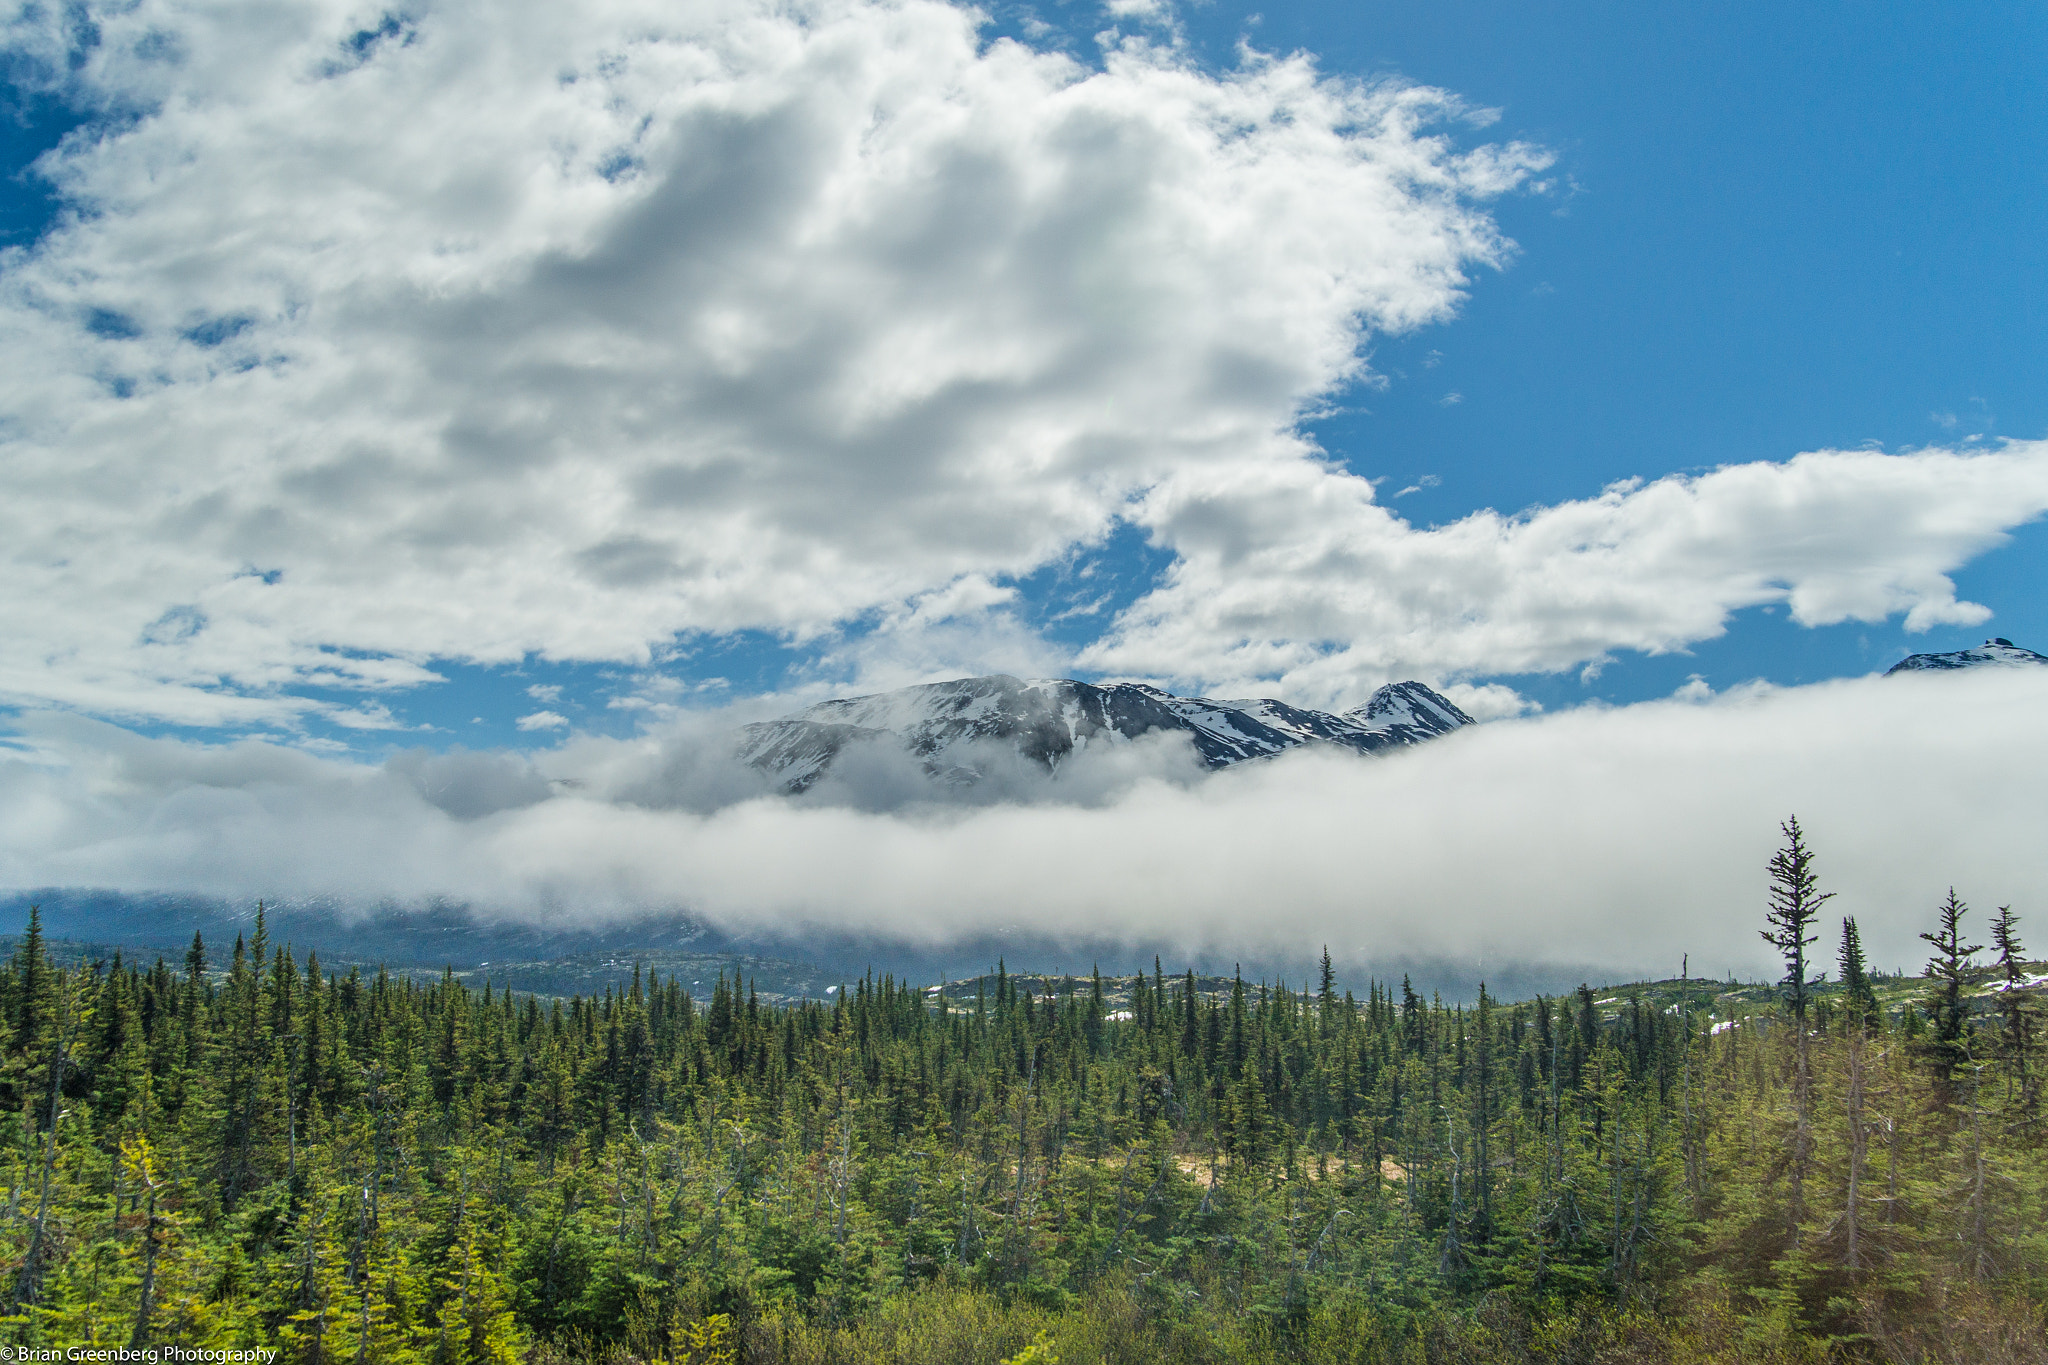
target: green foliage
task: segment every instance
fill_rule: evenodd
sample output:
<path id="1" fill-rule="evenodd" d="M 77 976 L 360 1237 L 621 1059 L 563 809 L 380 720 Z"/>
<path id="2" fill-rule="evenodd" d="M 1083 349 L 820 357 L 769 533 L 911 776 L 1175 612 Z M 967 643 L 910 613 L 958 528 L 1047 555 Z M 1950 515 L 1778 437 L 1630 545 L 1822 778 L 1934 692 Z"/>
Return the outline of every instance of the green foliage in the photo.
<path id="1" fill-rule="evenodd" d="M 1926 1014 L 1890 1015 L 1846 928 L 1844 986 L 1820 988 L 1806 1029 L 1788 1000 L 1714 1018 L 1715 989 L 1697 984 L 1463 1007 L 1372 984 L 1361 1001 L 1338 991 L 1326 958 L 1308 990 L 1234 980 L 1212 996 L 1189 977 L 1082 978 L 1050 993 L 1004 969 L 966 1004 L 870 976 L 828 1003 L 766 1008 L 744 983 L 720 978 L 702 1001 L 667 979 L 567 1002 L 321 969 L 255 931 L 217 966 L 197 941 L 184 962 L 54 964 L 35 921 L 0 977 L 0 1152 L 10 1186 L 0 1250 L 10 1302 L 0 1332 L 17 1345 L 274 1347 L 290 1362 L 1028 1362 L 2034 1360 L 2048 1286 L 2048 1154 L 2038 1113 L 2040 1061 L 2013 915 L 1997 926 L 2002 990 L 1979 993 L 1955 901 L 1943 908 Z"/>
<path id="2" fill-rule="evenodd" d="M 1002 1365 L 1060 1365 L 1060 1356 L 1054 1351 L 1047 1331 L 1041 1329 L 1023 1350 L 1003 1360 Z"/>
<path id="3" fill-rule="evenodd" d="M 1852 916 L 1843 918 L 1841 944 L 1838 955 L 1838 968 L 1842 991 L 1842 1006 L 1852 1023 L 1868 1028 L 1877 1024 L 1880 1007 L 1869 974 L 1856 919 Z"/>
<path id="4" fill-rule="evenodd" d="M 1769 880 L 1767 926 L 1760 936 L 1781 953 L 1785 966 L 1788 997 L 1794 1019 L 1805 1021 L 1811 988 L 1807 976 L 1807 948 L 1819 939 L 1805 932 L 1815 921 L 1819 907 L 1835 894 L 1819 892 L 1813 853 L 1796 818 L 1789 818 L 1780 826 L 1787 843 L 1772 858 L 1766 868 Z"/>
<path id="5" fill-rule="evenodd" d="M 1929 984 L 1922 1004 L 1931 1022 L 1930 1035 L 1920 1043 L 1919 1050 L 1931 1073 L 1937 1100 L 1945 1106 L 1954 1102 L 1956 1072 L 1971 1059 L 1970 1012 L 1966 997 L 1971 983 L 1972 961 L 1983 945 L 1964 943 L 1961 922 L 1968 909 L 1951 888 L 1938 910 L 1939 928 L 1935 933 L 1923 933 L 1919 936 L 1935 948 L 1924 973 Z"/>

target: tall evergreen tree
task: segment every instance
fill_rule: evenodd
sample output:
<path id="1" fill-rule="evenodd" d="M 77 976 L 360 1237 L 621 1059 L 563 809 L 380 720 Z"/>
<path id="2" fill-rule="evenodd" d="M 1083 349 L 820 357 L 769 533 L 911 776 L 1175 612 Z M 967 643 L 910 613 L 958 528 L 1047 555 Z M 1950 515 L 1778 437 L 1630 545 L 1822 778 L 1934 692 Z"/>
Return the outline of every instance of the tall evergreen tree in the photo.
<path id="1" fill-rule="evenodd" d="M 1967 994 L 1972 960 L 1984 945 L 1964 944 L 1959 925 L 1968 908 L 1951 887 L 1938 909 L 1939 927 L 1936 932 L 1919 935 L 1935 947 L 1923 973 L 1929 983 L 1922 1002 L 1931 1028 L 1918 1047 L 1934 1081 L 1939 1102 L 1946 1105 L 1954 1102 L 1954 1074 L 1969 1058 Z"/>
<path id="2" fill-rule="evenodd" d="M 1838 955 L 1838 973 L 1843 989 L 1843 1005 L 1853 1026 L 1871 1028 L 1878 1022 L 1879 1007 L 1869 975 L 1856 919 L 1851 916 L 1843 918 L 1840 949 Z"/>
<path id="3" fill-rule="evenodd" d="M 1780 824 L 1786 843 L 1768 863 L 1769 889 L 1768 926 L 1760 936 L 1779 951 L 1784 964 L 1788 998 L 1794 1018 L 1804 1024 L 1810 1000 L 1810 985 L 1807 974 L 1807 948 L 1819 939 L 1817 934 L 1809 934 L 1820 906 L 1833 897 L 1833 892 L 1820 892 L 1813 868 L 1814 858 L 1795 816 Z"/>
<path id="4" fill-rule="evenodd" d="M 15 956 L 16 966 L 14 1035 L 32 1047 L 48 1022 L 51 988 L 51 965 L 46 951 L 39 906 L 31 904 L 22 942 Z"/>
<path id="5" fill-rule="evenodd" d="M 2039 1079 L 2033 1065 L 2036 1005 L 2024 987 L 2026 962 L 2024 948 L 2017 934 L 2018 918 L 2009 905 L 2000 907 L 1992 923 L 1992 946 L 1998 954 L 1996 964 L 2002 975 L 1997 1008 L 2001 1019 L 2002 1048 L 2023 1108 L 2030 1112 L 2039 1107 Z"/>
<path id="6" fill-rule="evenodd" d="M 1818 934 L 1809 934 L 1821 905 L 1833 896 L 1819 891 L 1813 856 L 1795 816 L 1780 824 L 1786 843 L 1769 861 L 1767 927 L 1760 935 L 1781 953 L 1792 1020 L 1794 1076 L 1790 1098 L 1790 1125 L 1784 1137 L 1785 1190 L 1783 1216 L 1787 1250 L 1798 1251 L 1804 1235 L 1808 1211 L 1807 1186 L 1813 1171 L 1816 1143 L 1812 1069 L 1807 1024 L 1812 982 L 1808 981 L 1807 948 L 1818 940 Z"/>

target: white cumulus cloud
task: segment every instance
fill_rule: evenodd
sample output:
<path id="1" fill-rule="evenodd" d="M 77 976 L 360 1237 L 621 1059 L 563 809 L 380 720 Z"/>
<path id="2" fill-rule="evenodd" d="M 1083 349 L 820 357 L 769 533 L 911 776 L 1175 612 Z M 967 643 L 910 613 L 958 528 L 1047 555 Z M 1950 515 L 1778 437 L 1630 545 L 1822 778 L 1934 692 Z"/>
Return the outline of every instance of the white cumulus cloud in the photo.
<path id="1" fill-rule="evenodd" d="M 0 696 L 197 724 L 277 721 L 320 706 L 293 687 L 389 689 L 433 681 L 432 658 L 643 660 L 678 632 L 761 628 L 801 639 L 957 584 L 1021 572 L 1105 533 L 1132 500 L 1176 470 L 1288 467 L 1305 457 L 1290 425 L 1305 404 L 1364 373 L 1363 338 L 1448 317 L 1474 271 L 1509 250 L 1480 204 L 1518 184 L 1546 155 L 1514 144 L 1464 150 L 1433 129 L 1461 112 L 1453 97 L 1407 84 L 1329 79 L 1298 55 L 1208 73 L 1179 51 L 1133 39 L 1111 46 L 1100 69 L 980 34 L 974 12 L 928 0 L 431 2 L 392 15 L 343 0 L 126 1 L 17 9 L 3 32 L 17 69 L 98 118 L 38 164 L 69 209 L 40 243 L 0 258 L 0 533 L 7 547 Z"/>
<path id="2" fill-rule="evenodd" d="M 1154 491 L 1143 515 L 1178 556 L 1160 587 L 1127 611 L 1113 632 L 1080 656 L 1087 666 L 1232 690 L 1267 678 L 1308 701 L 1351 698 L 1390 678 L 1561 670 L 1621 649 L 1663 654 L 1720 634 L 1735 610 L 1779 603 L 1806 626 L 1904 615 L 1907 629 L 1984 621 L 1989 609 L 1957 598 L 1949 573 L 2048 510 L 2048 442 L 2013 443 L 1993 452 L 1823 452 L 1610 488 L 1597 497 L 1504 515 L 1488 510 L 1435 529 L 1418 529 L 1375 502 L 1367 480 L 1306 462 L 1175 478 Z"/>

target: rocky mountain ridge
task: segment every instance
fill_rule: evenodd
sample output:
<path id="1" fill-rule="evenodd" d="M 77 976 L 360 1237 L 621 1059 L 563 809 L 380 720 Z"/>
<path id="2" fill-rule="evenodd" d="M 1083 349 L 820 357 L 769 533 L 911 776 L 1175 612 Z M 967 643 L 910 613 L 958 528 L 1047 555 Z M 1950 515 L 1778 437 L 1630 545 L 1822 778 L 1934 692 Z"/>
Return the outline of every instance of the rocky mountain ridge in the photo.
<path id="1" fill-rule="evenodd" d="M 785 792 L 803 792 L 819 780 L 852 744 L 899 743 L 937 780 L 966 784 L 977 779 L 976 752 L 1013 752 L 1049 771 L 1092 746 L 1120 744 L 1158 732 L 1186 734 L 1203 766 L 1213 769 L 1311 744 L 1332 744 L 1366 754 L 1413 745 L 1474 723 L 1458 706 L 1422 683 L 1411 681 L 1382 686 L 1363 706 L 1336 715 L 1267 698 L 1236 700 L 1180 697 L 1142 683 L 1095 684 L 1069 679 L 1022 680 L 1005 674 L 913 686 L 879 694 L 828 701 L 782 718 L 745 727 L 738 749 L 741 760 L 777 778 Z"/>
<path id="2" fill-rule="evenodd" d="M 1956 651 L 1914 654 L 1905 658 L 1888 670 L 1886 675 L 1925 670 L 1936 671 L 1991 666 L 1996 667 L 2048 664 L 2048 657 L 2017 645 L 2002 637 L 1994 637 L 1978 647 Z"/>

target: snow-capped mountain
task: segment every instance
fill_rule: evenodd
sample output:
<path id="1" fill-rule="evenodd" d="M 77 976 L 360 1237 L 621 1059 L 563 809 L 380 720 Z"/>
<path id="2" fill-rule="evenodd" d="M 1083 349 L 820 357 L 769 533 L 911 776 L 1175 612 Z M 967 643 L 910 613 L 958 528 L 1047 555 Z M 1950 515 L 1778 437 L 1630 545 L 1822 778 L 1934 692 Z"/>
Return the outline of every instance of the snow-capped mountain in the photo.
<path id="1" fill-rule="evenodd" d="M 1913 654 L 1902 660 L 1887 671 L 1887 675 L 1918 670 L 1948 670 L 1989 666 L 2016 666 L 2048 664 L 2048 657 L 2012 643 L 2008 638 L 1996 637 L 1979 647 L 1950 652 Z"/>
<path id="2" fill-rule="evenodd" d="M 887 741 L 901 744 L 940 780 L 966 782 L 978 776 L 967 749 L 994 742 L 1052 771 L 1073 754 L 1093 746 L 1122 743 L 1158 731 L 1186 733 L 1204 765 L 1212 769 L 1314 743 L 1336 744 L 1362 753 L 1415 744 L 1474 722 L 1459 707 L 1420 682 L 1404 682 L 1380 688 L 1365 705 L 1343 714 L 1324 713 L 1269 699 L 1223 700 L 1178 697 L 1148 685 L 1131 683 L 1099 685 L 1065 679 L 1024 681 L 1004 674 L 916 686 L 862 697 L 828 701 L 786 717 L 746 727 L 738 750 L 741 760 L 780 778 L 783 790 L 800 793 L 819 779 L 848 744 Z"/>

